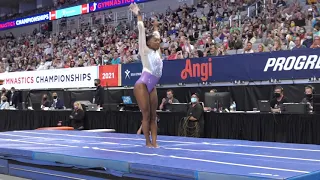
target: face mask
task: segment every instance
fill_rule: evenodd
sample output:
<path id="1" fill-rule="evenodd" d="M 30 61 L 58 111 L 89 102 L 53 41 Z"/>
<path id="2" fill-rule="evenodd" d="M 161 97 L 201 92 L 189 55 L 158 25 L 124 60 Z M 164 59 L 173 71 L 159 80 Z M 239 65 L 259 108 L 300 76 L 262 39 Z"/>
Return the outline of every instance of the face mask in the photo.
<path id="1" fill-rule="evenodd" d="M 194 103 L 198 102 L 197 101 L 197 98 L 193 98 L 195 97 L 191 98 L 191 102 Z"/>
<path id="2" fill-rule="evenodd" d="M 57 96 L 53 96 L 53 99 L 57 99 Z"/>
<path id="3" fill-rule="evenodd" d="M 106 63 L 108 60 L 105 59 L 104 62 Z"/>
<path id="4" fill-rule="evenodd" d="M 312 36 L 308 36 L 305 38 L 309 39 L 312 39 Z"/>
<path id="5" fill-rule="evenodd" d="M 167 98 L 171 99 L 172 97 L 172 95 L 167 95 Z"/>
<path id="6" fill-rule="evenodd" d="M 96 86 L 98 86 L 98 84 L 96 83 L 93 84 Z"/>
<path id="7" fill-rule="evenodd" d="M 193 26 L 193 29 L 197 28 L 195 27 L 197 26 Z"/>
<path id="8" fill-rule="evenodd" d="M 74 106 L 74 109 L 78 109 L 78 107 L 76 106 Z"/>
<path id="9" fill-rule="evenodd" d="M 291 27 L 294 27 L 296 25 L 293 23 L 291 23 Z"/>
<path id="10" fill-rule="evenodd" d="M 1 100 L 4 102 L 6 102 L 6 100 Z"/>
<path id="11" fill-rule="evenodd" d="M 311 94 L 306 94 L 306 96 L 305 94 L 306 98 L 310 99 L 314 96 Z"/>
<path id="12" fill-rule="evenodd" d="M 274 93 L 274 97 L 278 98 L 282 96 L 281 95 L 280 93 Z"/>
<path id="13" fill-rule="evenodd" d="M 44 97 L 43 100 L 47 100 L 47 97 Z"/>

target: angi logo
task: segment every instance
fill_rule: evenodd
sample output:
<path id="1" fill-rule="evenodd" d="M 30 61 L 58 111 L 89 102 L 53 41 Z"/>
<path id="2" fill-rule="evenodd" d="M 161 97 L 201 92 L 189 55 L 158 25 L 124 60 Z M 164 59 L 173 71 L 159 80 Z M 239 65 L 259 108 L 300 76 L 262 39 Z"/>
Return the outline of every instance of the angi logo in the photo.
<path id="1" fill-rule="evenodd" d="M 125 72 L 125 79 L 128 79 L 126 78 L 130 79 L 130 71 L 127 69 Z"/>
<path id="2" fill-rule="evenodd" d="M 210 57 L 208 60 L 208 63 L 198 63 L 192 64 L 190 59 L 188 59 L 186 60 L 185 69 L 184 68 L 181 72 L 181 77 L 184 81 L 185 80 L 189 77 L 200 77 L 202 81 L 207 81 L 212 75 L 212 60 Z"/>

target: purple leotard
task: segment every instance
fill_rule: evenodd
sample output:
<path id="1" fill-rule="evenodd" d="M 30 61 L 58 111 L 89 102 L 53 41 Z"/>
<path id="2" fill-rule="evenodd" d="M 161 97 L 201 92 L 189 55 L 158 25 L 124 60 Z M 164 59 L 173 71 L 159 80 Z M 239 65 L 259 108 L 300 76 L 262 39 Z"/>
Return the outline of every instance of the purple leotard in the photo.
<path id="1" fill-rule="evenodd" d="M 141 58 L 141 59 L 143 66 L 142 74 L 141 76 L 136 83 L 137 84 L 141 84 L 141 83 L 146 85 L 149 93 L 151 92 L 159 81 L 162 75 L 163 64 L 162 60 L 160 56 L 160 50 L 154 51 L 147 47 L 146 43 L 146 39 L 145 30 L 143 22 L 139 21 L 138 20 L 139 38 L 139 51 Z M 159 36 L 159 32 L 154 32 L 155 34 Z"/>

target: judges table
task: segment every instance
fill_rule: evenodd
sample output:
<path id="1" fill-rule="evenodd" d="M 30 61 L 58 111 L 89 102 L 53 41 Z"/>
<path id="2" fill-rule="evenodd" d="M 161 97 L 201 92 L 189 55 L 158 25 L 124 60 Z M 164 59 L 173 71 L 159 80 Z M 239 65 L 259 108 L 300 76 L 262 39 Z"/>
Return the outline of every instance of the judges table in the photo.
<path id="1" fill-rule="evenodd" d="M 240 139 L 258 141 L 274 141 L 281 142 L 304 143 L 320 144 L 320 115 L 305 114 L 271 114 L 249 113 L 205 113 L 205 137 L 209 138 Z M 25 130 L 31 130 L 43 127 L 52 127 L 57 125 L 59 121 L 66 121 L 71 113 L 70 111 L 0 111 L 0 131 Z M 120 133 L 136 133 L 141 123 L 141 112 L 86 112 L 85 119 L 85 129 L 114 129 Z M 184 113 L 160 112 L 159 134 L 174 136 L 178 135 L 179 122 L 185 115 Z"/>

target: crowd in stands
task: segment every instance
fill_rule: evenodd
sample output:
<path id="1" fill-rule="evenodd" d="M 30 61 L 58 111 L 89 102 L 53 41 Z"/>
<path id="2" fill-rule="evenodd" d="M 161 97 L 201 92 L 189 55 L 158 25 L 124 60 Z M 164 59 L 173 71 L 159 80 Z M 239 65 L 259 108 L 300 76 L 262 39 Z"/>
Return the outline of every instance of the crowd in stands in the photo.
<path id="1" fill-rule="evenodd" d="M 162 36 L 161 50 L 163 59 L 168 60 L 237 54 L 287 50 L 293 50 L 301 48 L 320 48 L 320 17 L 320 13 L 317 5 L 306 6 L 295 0 L 286 0 L 269 1 L 264 5 L 262 1 L 255 2 L 240 0 L 216 0 L 212 2 L 203 1 L 194 6 L 183 5 L 175 10 L 168 7 L 165 14 L 157 14 L 160 24 L 160 32 Z M 122 22 L 116 25 L 102 24 L 76 30 L 61 32 L 57 34 L 44 34 L 40 32 L 34 32 L 34 34 L 15 37 L 10 34 L 0 40 L 0 72 L 27 71 L 91 66 L 110 64 L 123 64 L 139 62 L 139 54 L 137 36 L 137 27 Z M 258 9 L 249 15 L 241 15 L 248 5 L 253 3 L 258 3 Z M 152 17 L 145 17 L 145 25 L 150 34 Z"/>

